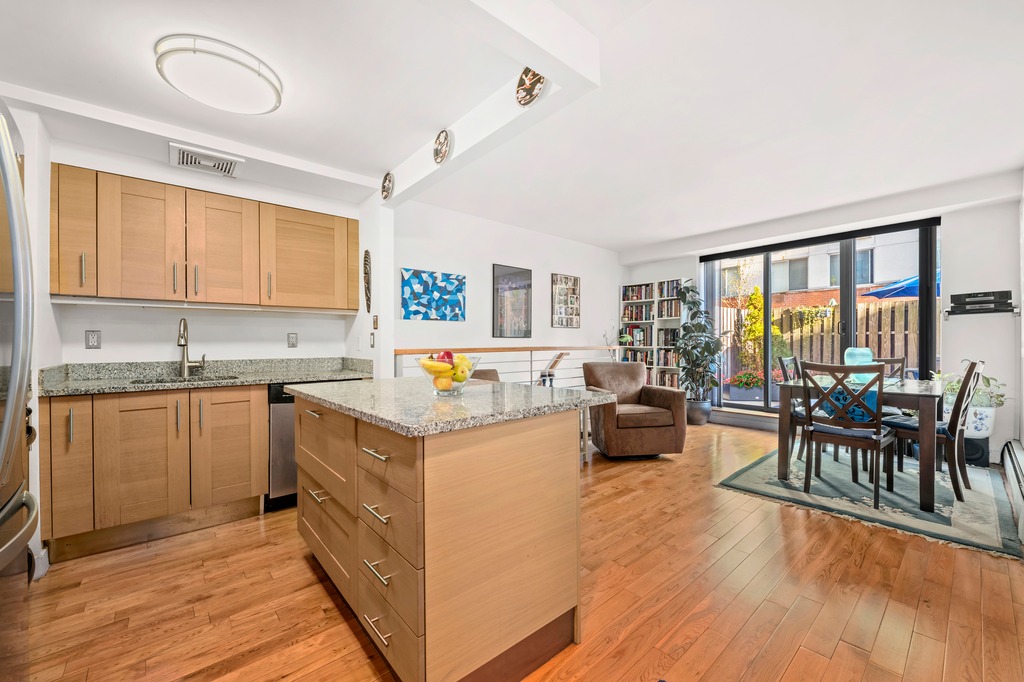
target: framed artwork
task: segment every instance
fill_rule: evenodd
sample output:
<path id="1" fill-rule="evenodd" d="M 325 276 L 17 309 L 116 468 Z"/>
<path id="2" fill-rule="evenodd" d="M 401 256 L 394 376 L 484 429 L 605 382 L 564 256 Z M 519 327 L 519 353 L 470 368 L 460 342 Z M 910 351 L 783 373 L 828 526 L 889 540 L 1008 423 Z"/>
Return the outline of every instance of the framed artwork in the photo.
<path id="1" fill-rule="evenodd" d="M 532 292 L 532 270 L 493 264 L 493 328 L 492 337 L 497 338 L 529 338 L 532 334 L 532 310 L 531 306 Z"/>
<path id="2" fill-rule="evenodd" d="M 401 268 L 401 285 L 400 285 L 403 319 L 414 320 L 465 321 L 465 296 L 466 276 L 408 268 Z"/>
<path id="3" fill-rule="evenodd" d="M 580 328 L 580 278 L 576 276 L 557 274 L 552 274 L 552 280 L 551 287 L 552 295 L 551 326 L 557 328 Z"/>

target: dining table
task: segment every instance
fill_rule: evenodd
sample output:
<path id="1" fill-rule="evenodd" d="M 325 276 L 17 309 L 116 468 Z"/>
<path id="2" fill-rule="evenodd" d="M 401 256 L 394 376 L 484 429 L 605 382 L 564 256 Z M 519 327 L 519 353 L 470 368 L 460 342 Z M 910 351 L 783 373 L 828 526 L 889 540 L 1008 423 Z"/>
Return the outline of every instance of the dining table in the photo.
<path id="1" fill-rule="evenodd" d="M 934 513 L 936 457 L 936 417 L 945 384 L 940 380 L 886 379 L 882 390 L 883 404 L 919 411 L 919 465 L 920 510 Z M 793 418 L 793 398 L 802 398 L 803 381 L 797 379 L 779 383 L 778 480 L 788 480 L 790 465 L 790 434 L 797 425 Z"/>

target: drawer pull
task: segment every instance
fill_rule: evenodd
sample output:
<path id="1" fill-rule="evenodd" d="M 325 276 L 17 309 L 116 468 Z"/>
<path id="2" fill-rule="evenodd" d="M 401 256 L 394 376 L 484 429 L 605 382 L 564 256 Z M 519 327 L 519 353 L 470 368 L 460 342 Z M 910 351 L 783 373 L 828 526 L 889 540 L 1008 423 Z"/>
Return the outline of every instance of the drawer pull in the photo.
<path id="1" fill-rule="evenodd" d="M 330 499 L 330 495 L 321 496 L 325 491 L 323 490 L 315 491 L 307 489 L 308 494 L 318 503 L 316 504 L 322 505 L 325 500 Z"/>
<path id="2" fill-rule="evenodd" d="M 318 419 L 321 418 L 321 414 L 312 410 L 306 409 L 305 412 L 310 415 Z"/>
<path id="3" fill-rule="evenodd" d="M 391 575 L 384 576 L 379 573 L 376 567 L 379 565 L 379 561 L 371 563 L 364 558 L 363 562 L 370 570 L 379 581 L 385 586 L 389 586 L 389 580 L 391 577 Z"/>
<path id="4" fill-rule="evenodd" d="M 389 461 L 391 455 L 381 455 L 375 450 L 368 448 L 363 447 L 362 451 L 370 455 L 380 461 L 385 462 Z"/>
<path id="5" fill-rule="evenodd" d="M 379 621 L 379 617 L 371 619 L 364 613 L 364 618 L 369 625 L 369 626 L 381 641 L 386 648 L 390 645 L 388 639 L 393 635 L 390 633 L 386 634 L 382 634 L 375 624 Z"/>
<path id="6" fill-rule="evenodd" d="M 382 523 L 386 525 L 389 523 L 390 515 L 381 515 L 377 510 L 379 505 L 370 506 L 364 503 L 361 506 L 365 509 L 378 520 Z"/>

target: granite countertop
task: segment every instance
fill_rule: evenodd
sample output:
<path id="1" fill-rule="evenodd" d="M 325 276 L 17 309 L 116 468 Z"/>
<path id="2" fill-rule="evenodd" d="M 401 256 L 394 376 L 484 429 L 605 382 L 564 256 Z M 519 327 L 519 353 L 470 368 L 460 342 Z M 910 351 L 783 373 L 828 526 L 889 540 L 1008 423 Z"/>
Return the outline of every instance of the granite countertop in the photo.
<path id="1" fill-rule="evenodd" d="M 193 371 L 189 380 L 179 377 L 180 362 L 143 362 L 66 364 L 39 370 L 39 396 L 64 396 L 250 385 L 328 381 L 342 381 L 372 378 L 372 360 L 342 357 L 328 358 L 307 358 L 224 360 L 207 361 L 205 368 Z"/>
<path id="2" fill-rule="evenodd" d="M 285 391 L 325 407 L 388 429 L 404 436 L 417 437 L 572 410 L 615 401 L 615 394 L 570 389 L 481 381 L 469 381 L 462 396 L 435 396 L 430 383 L 420 376 L 372 381 L 285 386 Z"/>

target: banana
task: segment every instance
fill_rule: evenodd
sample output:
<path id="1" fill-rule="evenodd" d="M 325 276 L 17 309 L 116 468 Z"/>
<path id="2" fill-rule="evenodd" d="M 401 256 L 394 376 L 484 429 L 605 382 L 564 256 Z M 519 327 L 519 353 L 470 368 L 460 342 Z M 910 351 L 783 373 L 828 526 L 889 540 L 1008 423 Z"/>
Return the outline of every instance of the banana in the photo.
<path id="1" fill-rule="evenodd" d="M 436 377 L 442 377 L 452 376 L 454 373 L 454 369 L 452 365 L 444 362 L 440 362 L 424 358 L 419 360 L 419 363 L 424 370 Z"/>

